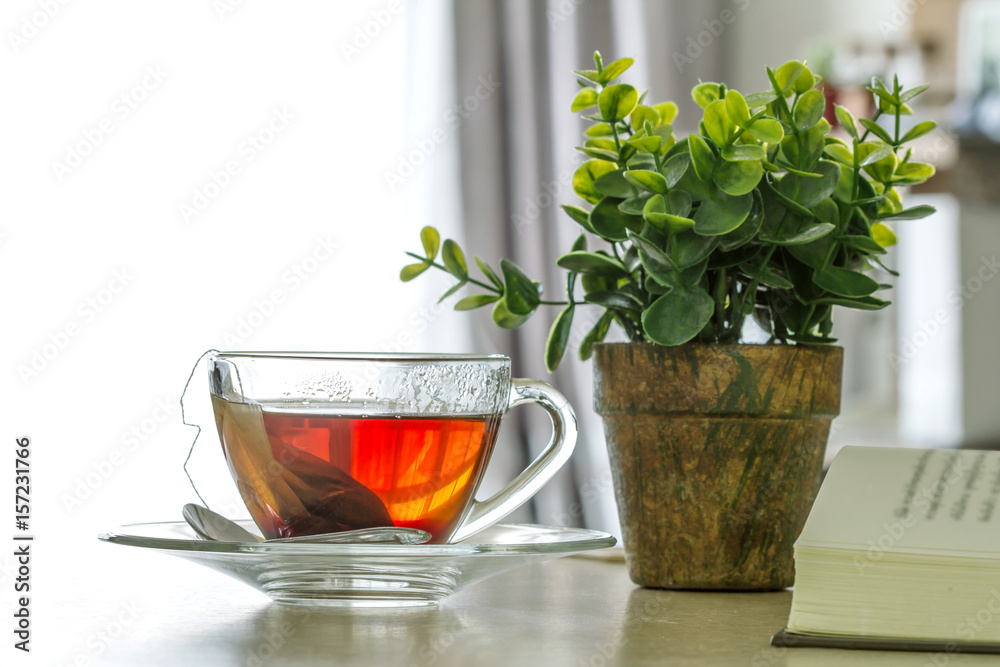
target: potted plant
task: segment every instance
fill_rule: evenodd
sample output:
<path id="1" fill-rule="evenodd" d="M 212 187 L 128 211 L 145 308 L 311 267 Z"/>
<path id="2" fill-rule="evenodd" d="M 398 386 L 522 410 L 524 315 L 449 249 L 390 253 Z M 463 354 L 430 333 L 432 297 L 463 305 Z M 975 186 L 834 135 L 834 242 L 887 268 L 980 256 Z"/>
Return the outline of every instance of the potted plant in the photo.
<path id="1" fill-rule="evenodd" d="M 518 328 L 543 304 L 560 307 L 545 345 L 545 365 L 554 370 L 564 355 L 576 308 L 594 306 L 605 310 L 579 347 L 580 359 L 595 358 L 595 408 L 603 417 L 630 574 L 639 585 L 666 588 L 766 590 L 793 584 L 792 547 L 817 492 L 830 423 L 839 411 L 843 351 L 831 336 L 834 305 L 875 311 L 889 304 L 875 295 L 884 286 L 870 275 L 872 269 L 888 271 L 880 259 L 896 238 L 886 222 L 920 218 L 934 212 L 929 205 L 903 209 L 897 188 L 923 182 L 935 173 L 932 166 L 915 161 L 903 145 L 935 128 L 928 120 L 901 134 L 899 117 L 912 112 L 907 103 L 927 87 L 904 90 L 896 79 L 889 87 L 876 77 L 869 88 L 877 103 L 874 117 L 857 121 L 845 107 L 834 108 L 841 136 L 832 134 L 820 81 L 803 62 L 791 61 L 768 73 L 769 89 L 746 95 L 713 81 L 697 84 L 691 95 L 704 111 L 696 133 L 680 138 L 673 133 L 674 103 L 648 104 L 634 86 L 615 82 L 634 61 L 627 58 L 607 64 L 595 53 L 595 69 L 575 72 L 582 86 L 571 106 L 590 122 L 581 151 L 587 158 L 574 173 L 573 189 L 586 205 L 562 207 L 583 230 L 569 252 L 555 259 L 566 272 L 566 300 L 543 300 L 541 287 L 512 262 L 501 258 L 498 272 L 475 256 L 483 281 L 471 277 L 463 249 L 428 226 L 421 231 L 424 254 L 408 253 L 418 261 L 401 269 L 404 282 L 434 266 L 458 279 L 445 297 L 470 284 L 483 291 L 457 301 L 458 311 L 491 305 L 497 326 Z M 739 344 L 749 317 L 771 336 L 765 345 Z M 629 343 L 602 344 L 612 324 L 621 328 Z"/>

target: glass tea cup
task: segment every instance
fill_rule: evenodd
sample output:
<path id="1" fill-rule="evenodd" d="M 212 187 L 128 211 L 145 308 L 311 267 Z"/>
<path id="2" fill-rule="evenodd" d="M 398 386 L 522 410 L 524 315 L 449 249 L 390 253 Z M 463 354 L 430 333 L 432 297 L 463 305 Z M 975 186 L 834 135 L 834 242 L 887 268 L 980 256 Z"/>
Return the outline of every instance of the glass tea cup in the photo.
<path id="1" fill-rule="evenodd" d="M 252 517 L 266 538 L 289 537 L 389 525 L 418 528 L 431 532 L 433 544 L 460 541 L 499 521 L 533 496 L 568 461 L 577 440 L 577 422 L 571 406 L 559 392 L 542 381 L 510 378 L 510 359 L 502 355 L 464 355 L 219 352 L 209 356 L 210 391 L 217 426 L 229 468 Z M 477 502 L 475 495 L 492 454 L 502 418 L 511 407 L 535 402 L 548 412 L 554 430 L 548 446 L 518 477 L 489 499 Z"/>

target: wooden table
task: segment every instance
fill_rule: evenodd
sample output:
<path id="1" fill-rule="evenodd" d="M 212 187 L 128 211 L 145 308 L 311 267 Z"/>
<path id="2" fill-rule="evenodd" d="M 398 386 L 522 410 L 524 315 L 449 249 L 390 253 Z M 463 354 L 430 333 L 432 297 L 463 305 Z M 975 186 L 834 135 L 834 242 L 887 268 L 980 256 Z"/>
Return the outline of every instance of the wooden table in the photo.
<path id="1" fill-rule="evenodd" d="M 573 557 L 526 567 L 478 583 L 431 608 L 389 609 L 302 609 L 271 604 L 265 596 L 220 574 L 174 557 L 98 543 L 77 550 L 78 568 L 67 568 L 64 557 L 56 568 L 35 567 L 39 588 L 33 600 L 35 619 L 32 655 L 11 652 L 15 660 L 4 665 L 217 666 L 373 665 L 379 667 L 529 665 L 588 667 L 659 665 L 749 665 L 756 667 L 831 665 L 998 665 L 999 658 L 986 656 L 951 656 L 946 663 L 934 662 L 930 654 L 771 648 L 768 638 L 786 622 L 791 592 L 733 594 L 659 591 L 637 588 L 629 581 L 624 564 Z"/>

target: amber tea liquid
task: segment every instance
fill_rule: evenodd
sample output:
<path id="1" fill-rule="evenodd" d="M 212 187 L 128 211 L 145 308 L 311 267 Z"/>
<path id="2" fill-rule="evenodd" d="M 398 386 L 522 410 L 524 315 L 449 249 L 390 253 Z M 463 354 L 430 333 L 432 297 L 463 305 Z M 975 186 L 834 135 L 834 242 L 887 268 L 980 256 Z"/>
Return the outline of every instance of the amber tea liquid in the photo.
<path id="1" fill-rule="evenodd" d="M 498 431 L 501 415 L 457 416 L 383 416 L 335 415 L 272 409 L 266 405 L 254 410 L 262 419 L 268 442 L 236 442 L 243 439 L 254 441 L 251 424 L 241 429 L 219 424 L 230 466 L 252 515 L 267 537 L 283 537 L 387 525 L 418 528 L 430 532 L 437 542 L 447 539 L 461 522 L 463 510 L 478 486 Z M 268 475 L 272 491 L 262 495 L 261 475 Z M 231 406 L 238 405 L 212 397 Z"/>

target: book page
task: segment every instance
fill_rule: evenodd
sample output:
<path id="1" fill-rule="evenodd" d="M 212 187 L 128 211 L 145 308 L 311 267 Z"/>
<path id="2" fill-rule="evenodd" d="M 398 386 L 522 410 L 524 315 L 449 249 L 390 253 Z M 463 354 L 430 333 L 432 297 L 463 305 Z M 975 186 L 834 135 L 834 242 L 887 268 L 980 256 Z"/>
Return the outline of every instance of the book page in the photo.
<path id="1" fill-rule="evenodd" d="M 973 557 L 1000 556 L 1000 452 L 967 450 L 943 450 L 864 447 L 846 447 L 836 456 L 795 547 L 862 548 L 878 553 L 951 554 Z"/>

